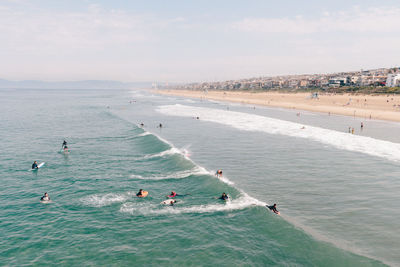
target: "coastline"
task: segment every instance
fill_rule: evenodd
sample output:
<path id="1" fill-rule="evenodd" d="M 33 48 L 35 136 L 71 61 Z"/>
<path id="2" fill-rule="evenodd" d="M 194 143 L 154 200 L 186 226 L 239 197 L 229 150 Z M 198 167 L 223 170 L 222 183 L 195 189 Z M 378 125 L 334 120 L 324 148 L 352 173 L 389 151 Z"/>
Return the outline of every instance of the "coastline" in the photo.
<path id="1" fill-rule="evenodd" d="M 319 112 L 330 114 L 360 117 L 366 119 L 373 119 L 400 122 L 400 95 L 362 95 L 340 94 L 329 94 L 319 93 L 318 96 L 313 98 L 311 93 L 291 93 L 269 92 L 254 92 L 232 91 L 210 91 L 206 92 L 202 91 L 180 90 L 156 90 L 155 93 L 166 95 L 180 96 L 185 97 L 215 100 L 229 102 L 258 105 L 291 109 Z"/>

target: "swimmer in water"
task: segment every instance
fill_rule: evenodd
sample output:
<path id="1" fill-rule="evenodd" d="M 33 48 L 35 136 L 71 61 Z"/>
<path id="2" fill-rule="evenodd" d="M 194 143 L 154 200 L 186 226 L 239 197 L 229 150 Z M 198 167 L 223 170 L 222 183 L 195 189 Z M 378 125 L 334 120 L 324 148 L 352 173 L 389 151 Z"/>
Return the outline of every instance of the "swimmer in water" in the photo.
<path id="1" fill-rule="evenodd" d="M 171 200 L 169 203 L 170 206 L 174 206 L 174 204 L 178 201 L 174 200 Z"/>
<path id="2" fill-rule="evenodd" d="M 47 192 L 43 194 L 45 195 L 43 196 L 42 196 L 40 200 L 43 201 L 50 201 L 50 198 Z"/>
<path id="3" fill-rule="evenodd" d="M 217 170 L 215 175 L 218 177 L 222 177 L 222 170 Z"/>
<path id="4" fill-rule="evenodd" d="M 37 161 L 33 161 L 35 162 L 32 164 L 32 169 L 38 169 Z"/>
<path id="5" fill-rule="evenodd" d="M 175 191 L 172 191 L 170 195 L 166 195 L 168 196 L 166 197 L 173 198 L 177 196 L 181 196 L 182 195 L 178 195 Z"/>
<path id="6" fill-rule="evenodd" d="M 277 210 L 276 205 L 275 203 L 274 205 L 270 206 L 265 206 L 267 207 L 271 210 L 276 214 L 280 214 L 281 213 Z"/>
<path id="7" fill-rule="evenodd" d="M 222 193 L 221 197 L 217 198 L 225 201 L 229 199 L 229 197 L 226 193 Z"/>
<path id="8" fill-rule="evenodd" d="M 181 195 L 183 194 L 178 194 L 174 191 L 172 191 L 171 194 L 166 196 L 167 198 L 182 197 L 189 195 L 191 194 L 185 194 Z"/>
<path id="9" fill-rule="evenodd" d="M 135 195 L 138 197 L 142 197 L 143 195 L 143 189 L 140 189 L 138 193 Z"/>

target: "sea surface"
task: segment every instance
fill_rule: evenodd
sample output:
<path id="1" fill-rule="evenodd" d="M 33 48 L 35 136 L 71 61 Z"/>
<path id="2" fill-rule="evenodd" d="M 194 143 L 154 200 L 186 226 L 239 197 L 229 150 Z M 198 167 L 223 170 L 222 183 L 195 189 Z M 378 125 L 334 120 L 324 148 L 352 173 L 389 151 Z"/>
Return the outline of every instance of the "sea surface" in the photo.
<path id="1" fill-rule="evenodd" d="M 308 112 L 290 110 L 157 95 L 143 90 L 1 90 L 0 97 L 0 266 L 185 266 L 400 266 L 400 124 L 396 123 Z M 177 198 L 176 206 L 168 206 L 160 204 L 172 190 L 185 195 Z M 46 163 L 40 170 L 29 171 L 34 160 Z M 39 201 L 44 192 L 49 192 L 51 203 L 44 204 Z M 265 207 L 276 202 L 280 215 L 274 214 Z M 70 153 L 60 152 L 63 139 L 68 142 Z M 150 192 L 146 198 L 136 198 L 139 188 Z M 224 191 L 231 197 L 227 202 L 217 199 Z M 223 170 L 223 178 L 214 175 L 217 169 Z M 355 127 L 355 135 L 348 133 L 348 127 Z M 365 129 L 359 128 L 362 121 Z"/>

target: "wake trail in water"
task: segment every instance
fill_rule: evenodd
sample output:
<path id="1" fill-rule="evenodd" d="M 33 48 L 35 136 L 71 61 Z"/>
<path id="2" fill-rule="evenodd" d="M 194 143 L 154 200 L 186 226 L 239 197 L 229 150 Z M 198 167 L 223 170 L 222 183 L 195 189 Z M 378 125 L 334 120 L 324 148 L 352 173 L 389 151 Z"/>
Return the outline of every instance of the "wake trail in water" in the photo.
<path id="1" fill-rule="evenodd" d="M 196 166 L 195 168 L 188 170 L 181 171 L 170 173 L 168 173 L 161 175 L 144 176 L 133 174 L 129 177 L 136 179 L 149 180 L 156 180 L 177 179 L 181 179 L 189 177 L 193 175 L 208 175 L 211 173 L 200 166 Z"/>
<path id="2" fill-rule="evenodd" d="M 159 204 L 152 204 L 146 205 L 129 202 L 122 204 L 120 208 L 120 212 L 127 213 L 134 215 L 140 214 L 143 215 L 160 215 L 171 214 L 194 213 L 205 213 L 224 212 L 228 212 L 232 211 L 245 209 L 251 207 L 260 206 L 264 206 L 267 204 L 256 199 L 251 197 L 244 193 L 242 193 L 242 196 L 236 199 L 227 202 L 223 204 L 218 204 L 200 205 L 185 207 L 179 207 L 178 205 L 171 207 L 166 207 Z"/>
<path id="3" fill-rule="evenodd" d="M 400 144 L 364 136 L 355 135 L 338 131 L 291 122 L 257 115 L 239 112 L 199 107 L 188 106 L 178 104 L 174 105 L 169 105 L 161 106 L 156 109 L 160 113 L 171 116 L 192 117 L 199 116 L 201 120 L 227 125 L 245 131 L 264 132 L 270 134 L 284 135 L 294 137 L 298 137 L 315 141 L 343 150 L 363 153 L 369 155 L 387 159 L 396 162 L 400 162 Z"/>

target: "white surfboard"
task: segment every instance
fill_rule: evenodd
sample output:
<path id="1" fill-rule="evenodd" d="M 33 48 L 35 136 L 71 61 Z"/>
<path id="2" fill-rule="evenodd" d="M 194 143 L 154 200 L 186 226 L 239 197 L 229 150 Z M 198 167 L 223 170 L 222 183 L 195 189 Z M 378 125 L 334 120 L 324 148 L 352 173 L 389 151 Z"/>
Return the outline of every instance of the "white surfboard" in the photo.
<path id="1" fill-rule="evenodd" d="M 165 205 L 171 205 L 171 201 L 174 203 L 172 204 L 176 204 L 176 200 L 171 199 L 167 199 L 167 200 L 161 202 L 160 204 Z"/>

